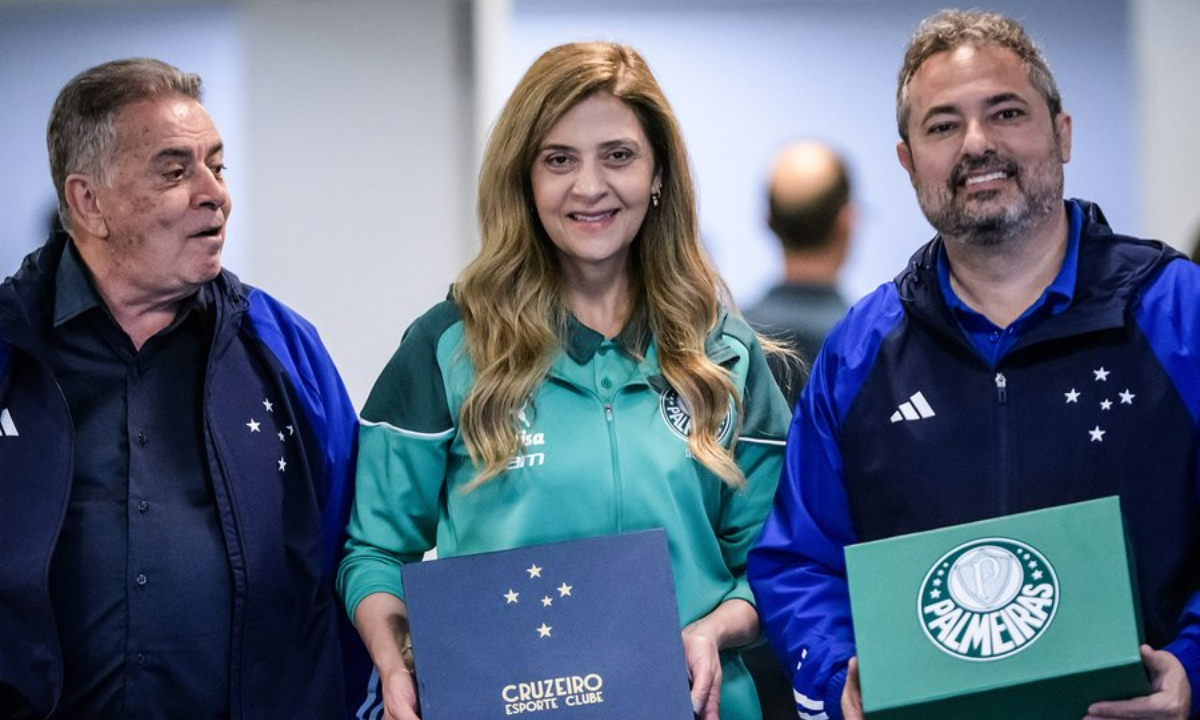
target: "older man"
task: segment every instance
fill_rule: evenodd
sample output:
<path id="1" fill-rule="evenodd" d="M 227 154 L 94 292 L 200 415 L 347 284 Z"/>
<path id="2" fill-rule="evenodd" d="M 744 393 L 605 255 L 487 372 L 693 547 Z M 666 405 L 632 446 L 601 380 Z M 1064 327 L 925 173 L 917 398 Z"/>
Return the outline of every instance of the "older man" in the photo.
<path id="1" fill-rule="evenodd" d="M 0 289 L 0 689 L 0 716 L 7 718 L 330 718 L 348 715 L 347 668 L 359 693 L 366 688 L 364 656 L 334 599 L 332 581 L 348 512 L 357 419 L 337 373 L 312 326 L 275 300 L 220 268 L 231 201 L 225 184 L 222 141 L 201 101 L 201 79 L 153 59 L 110 62 L 80 73 L 63 88 L 51 112 L 47 140 L 64 233 L 53 234 Z"/>
<path id="2" fill-rule="evenodd" d="M 1116 235 L 1094 203 L 1063 199 L 1063 166 L 1070 158 L 1072 125 L 1045 61 L 1019 24 L 994 14 L 945 11 L 922 23 L 907 50 L 898 89 L 899 159 L 937 236 L 919 250 L 901 276 L 855 305 L 828 339 L 798 406 L 776 505 L 750 560 L 749 574 L 771 641 L 791 669 L 798 708 L 809 717 L 860 717 L 843 549 L 846 544 L 1104 496 L 1119 495 L 1136 551 L 1145 638 L 1142 658 L 1154 685 L 1149 697 L 1092 704 L 1089 718 L 1185 718 L 1192 710 L 1191 689 L 1200 678 L 1200 529 L 1197 495 L 1200 465 L 1200 269 L 1160 243 Z M 896 412 L 913 397 L 923 412 Z"/>

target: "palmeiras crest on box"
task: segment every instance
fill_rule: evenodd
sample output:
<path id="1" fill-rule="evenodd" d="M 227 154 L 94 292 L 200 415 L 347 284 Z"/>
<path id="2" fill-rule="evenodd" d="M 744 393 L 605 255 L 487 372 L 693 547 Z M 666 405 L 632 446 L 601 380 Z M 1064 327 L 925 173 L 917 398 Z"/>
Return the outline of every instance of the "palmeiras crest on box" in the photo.
<path id="1" fill-rule="evenodd" d="M 1054 619 L 1060 595 L 1057 577 L 1052 566 L 1038 550 L 1023 542 L 1009 538 L 986 538 L 963 543 L 945 554 L 931 567 L 921 585 L 917 605 L 917 614 L 926 637 L 941 650 L 953 656 L 972 661 L 990 661 L 1009 657 L 1029 647 L 1040 638 Z"/>

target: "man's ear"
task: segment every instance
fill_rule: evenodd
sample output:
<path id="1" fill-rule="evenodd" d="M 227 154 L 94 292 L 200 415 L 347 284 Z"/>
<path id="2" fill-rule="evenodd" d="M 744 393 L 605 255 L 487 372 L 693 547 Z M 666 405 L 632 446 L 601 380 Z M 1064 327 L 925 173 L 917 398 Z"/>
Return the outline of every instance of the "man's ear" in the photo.
<path id="1" fill-rule="evenodd" d="M 903 140 L 897 142 L 896 149 L 897 155 L 899 162 L 908 174 L 911 181 L 913 174 L 913 164 L 911 148 L 907 142 Z"/>
<path id="2" fill-rule="evenodd" d="M 1063 164 L 1070 162 L 1072 143 L 1072 118 L 1067 112 L 1061 112 L 1054 118 L 1055 134 L 1059 149 L 1060 160 Z"/>
<path id="3" fill-rule="evenodd" d="M 90 176 L 78 173 L 73 173 L 67 177 L 64 187 L 64 194 L 70 213 L 72 230 L 81 231 L 98 238 L 107 238 L 109 231 L 97 192 L 97 184 Z"/>

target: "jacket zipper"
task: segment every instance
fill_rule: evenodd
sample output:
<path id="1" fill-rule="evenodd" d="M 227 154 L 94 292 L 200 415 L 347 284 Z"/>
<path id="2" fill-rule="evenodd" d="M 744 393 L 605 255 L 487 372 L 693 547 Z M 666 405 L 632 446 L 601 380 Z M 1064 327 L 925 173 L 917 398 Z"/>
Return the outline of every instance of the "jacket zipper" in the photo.
<path id="1" fill-rule="evenodd" d="M 614 505 L 616 532 L 620 533 L 624 532 L 623 523 L 623 499 L 622 480 L 619 468 L 619 459 L 613 410 L 611 402 L 604 402 L 605 417 L 608 434 L 614 486 Z"/>
<path id="2" fill-rule="evenodd" d="M 1005 515 L 1009 513 L 1011 488 L 1009 463 L 1010 439 L 1009 427 L 1010 419 L 1007 407 L 1009 403 L 1009 394 L 1006 375 L 998 371 L 994 378 L 997 408 L 996 412 L 997 426 L 997 463 L 999 498 L 998 496 L 999 515 Z"/>

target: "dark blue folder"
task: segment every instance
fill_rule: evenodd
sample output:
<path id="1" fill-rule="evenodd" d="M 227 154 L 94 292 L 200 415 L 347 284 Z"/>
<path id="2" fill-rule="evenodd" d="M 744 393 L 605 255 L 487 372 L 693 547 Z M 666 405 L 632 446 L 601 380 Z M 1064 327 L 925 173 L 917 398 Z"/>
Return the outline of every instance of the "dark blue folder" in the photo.
<path id="1" fill-rule="evenodd" d="M 523 717 L 539 720 L 608 718 L 660 720 L 689 720 L 693 718 L 666 537 L 662 529 L 549 544 L 405 565 L 403 574 L 423 720 L 476 720 Z"/>

